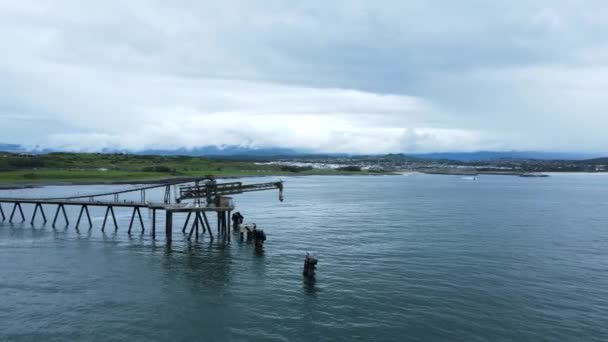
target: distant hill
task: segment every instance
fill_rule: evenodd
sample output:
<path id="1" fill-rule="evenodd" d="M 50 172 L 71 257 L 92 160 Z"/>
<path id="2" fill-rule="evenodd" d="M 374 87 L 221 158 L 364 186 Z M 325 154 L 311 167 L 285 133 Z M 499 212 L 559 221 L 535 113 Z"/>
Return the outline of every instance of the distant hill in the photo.
<path id="1" fill-rule="evenodd" d="M 100 153 L 127 153 L 145 155 L 157 155 L 174 156 L 178 155 L 238 159 L 283 158 L 295 157 L 300 158 L 313 157 L 317 158 L 330 157 L 346 157 L 351 156 L 361 158 L 371 158 L 406 159 L 410 158 L 438 160 L 448 160 L 464 162 L 503 160 L 583 160 L 606 157 L 607 154 L 577 153 L 523 151 L 498 152 L 494 151 L 460 152 L 400 154 L 373 155 L 367 156 L 342 153 L 320 153 L 311 151 L 278 147 L 260 148 L 232 145 L 221 145 L 219 146 L 205 146 L 193 148 L 161 149 L 149 149 L 138 151 L 133 151 L 114 149 L 102 149 Z M 13 152 L 27 152 L 35 154 L 45 154 L 53 152 L 64 152 L 59 149 L 50 149 L 38 146 L 30 148 L 15 144 L 0 143 L 0 151 Z"/>
<path id="2" fill-rule="evenodd" d="M 583 161 L 581 162 L 584 162 L 585 164 L 592 165 L 608 165 L 608 157 L 603 157 L 601 158 L 588 159 Z"/>
<path id="3" fill-rule="evenodd" d="M 285 148 L 259 148 L 245 147 L 233 145 L 222 145 L 220 146 L 206 146 L 194 148 L 160 149 L 149 149 L 137 151 L 104 148 L 99 151 L 101 153 L 126 153 L 142 155 L 162 155 L 173 156 L 177 155 L 192 156 L 245 156 L 249 155 L 254 156 L 294 156 L 306 154 L 309 152 Z M 0 151 L 11 152 L 27 152 L 35 154 L 46 154 L 54 152 L 79 152 L 79 151 L 43 148 L 38 146 L 32 148 L 28 148 L 21 145 L 0 143 Z"/>
<path id="4" fill-rule="evenodd" d="M 21 152 L 25 150 L 20 146 L 22 145 L 12 144 L 8 144 L 0 143 L 0 151 L 11 152 Z"/>
<path id="5" fill-rule="evenodd" d="M 137 154 L 148 155 L 176 155 L 199 156 L 297 156 L 307 153 L 302 151 L 285 148 L 256 148 L 228 145 L 223 145 L 221 146 L 208 146 L 193 148 L 192 149 L 182 148 L 169 150 L 157 149 L 151 149 L 133 152 Z"/>
<path id="6" fill-rule="evenodd" d="M 427 159 L 444 160 L 469 161 L 481 161 L 504 160 L 581 160 L 603 157 L 606 154 L 575 153 L 553 152 L 514 151 L 508 152 L 480 151 L 478 152 L 457 152 L 435 153 L 411 154 L 411 156 Z"/>

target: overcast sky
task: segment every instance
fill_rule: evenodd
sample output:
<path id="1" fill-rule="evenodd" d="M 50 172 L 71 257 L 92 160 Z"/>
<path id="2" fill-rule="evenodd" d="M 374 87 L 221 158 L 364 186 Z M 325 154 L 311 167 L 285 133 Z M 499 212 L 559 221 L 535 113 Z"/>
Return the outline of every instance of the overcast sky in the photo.
<path id="1" fill-rule="evenodd" d="M 277 146 L 327 152 L 371 153 L 494 150 L 534 150 L 608 152 L 608 5 L 605 0 L 571 1 L 567 0 L 503 1 L 473 0 L 449 1 L 412 0 L 380 1 L 226 1 L 175 0 L 171 1 L 56 1 L 0 0 L 0 142 L 89 151 L 112 148 L 133 150 L 229 144 L 262 147 Z"/>

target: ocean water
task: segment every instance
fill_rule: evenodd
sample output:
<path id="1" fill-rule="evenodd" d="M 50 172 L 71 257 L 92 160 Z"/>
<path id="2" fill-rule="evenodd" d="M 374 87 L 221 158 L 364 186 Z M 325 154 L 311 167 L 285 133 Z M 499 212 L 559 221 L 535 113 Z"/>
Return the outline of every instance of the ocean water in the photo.
<path id="1" fill-rule="evenodd" d="M 0 341 L 347 341 L 360 340 L 393 341 L 608 341 L 608 175 L 557 175 L 540 179 L 484 175 L 475 180 L 466 177 L 418 175 L 355 177 L 286 177 L 285 202 L 279 203 L 276 192 L 251 193 L 235 196 L 237 208 L 247 220 L 265 229 L 268 239 L 260 252 L 252 244 L 233 238 L 231 243 L 205 236 L 189 244 L 180 230 L 185 216 L 176 216 L 172 244 L 165 242 L 161 216 L 156 242 L 151 238 L 149 213 L 143 212 L 147 229 L 142 234 L 137 223 L 130 237 L 127 233 L 130 210 L 118 208 L 119 230 L 100 231 L 104 209 L 92 209 L 94 229 L 83 226 L 78 233 L 73 226 L 79 209 L 68 209 L 72 226 L 53 229 L 50 225 L 0 222 Z M 45 196 L 102 191 L 125 186 L 65 186 L 0 192 L 2 196 Z M 301 274 L 305 252 L 316 252 L 320 258 L 315 282 L 303 281 Z M 48 207 L 45 212 L 51 217 L 55 208 Z M 259 177 L 245 182 L 268 181 Z M 161 192 L 147 196 L 162 198 Z M 33 208 L 24 206 L 27 216 Z M 5 214 L 11 209 L 3 204 Z"/>

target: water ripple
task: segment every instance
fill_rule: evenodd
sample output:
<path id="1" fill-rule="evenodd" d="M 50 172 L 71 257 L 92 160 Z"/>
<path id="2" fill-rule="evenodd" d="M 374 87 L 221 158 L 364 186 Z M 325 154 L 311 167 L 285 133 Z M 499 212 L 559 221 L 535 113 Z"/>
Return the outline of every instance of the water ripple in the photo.
<path id="1" fill-rule="evenodd" d="M 481 177 L 478 182 L 468 182 L 458 177 L 414 175 L 407 177 L 295 177 L 286 179 L 286 203 L 276 203 L 275 194 L 253 193 L 237 197 L 237 205 L 248 221 L 265 228 L 269 238 L 261 252 L 250 243 L 233 240 L 230 244 L 204 236 L 198 241 L 189 243 L 179 231 L 169 247 L 161 236 L 155 242 L 149 234 L 150 216 L 144 215 L 147 231 L 129 236 L 124 227 L 128 224 L 129 212 L 118 211 L 119 231 L 99 231 L 104 210 L 92 209 L 95 229 L 76 232 L 72 227 L 53 229 L 49 226 L 0 223 L 0 340 L 19 341 L 41 340 L 152 341 L 218 340 L 331 341 L 337 340 L 420 341 L 503 341 L 608 340 L 608 214 L 605 197 L 608 184 L 598 177 L 563 176 L 523 181 L 514 177 Z M 304 253 L 317 252 L 320 259 L 316 281 L 302 281 L 301 272 Z M 26 190 L 23 196 L 54 196 L 85 190 L 78 187 L 51 187 Z M 175 226 L 180 227 L 185 217 L 176 216 Z M 75 218 L 78 210 L 71 208 L 68 215 Z M 162 191 L 148 197 L 163 197 Z"/>

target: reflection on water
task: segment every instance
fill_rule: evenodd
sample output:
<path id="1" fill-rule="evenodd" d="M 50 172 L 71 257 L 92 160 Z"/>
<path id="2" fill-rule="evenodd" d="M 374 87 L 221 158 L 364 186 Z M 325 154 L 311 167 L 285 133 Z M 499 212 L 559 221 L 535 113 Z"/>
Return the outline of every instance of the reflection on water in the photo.
<path id="1" fill-rule="evenodd" d="M 263 257 L 264 255 L 264 247 L 265 246 L 261 245 L 254 244 L 254 251 L 256 256 L 259 257 Z"/>
<path id="2" fill-rule="evenodd" d="M 313 297 L 316 297 L 317 293 L 317 287 L 315 286 L 316 282 L 316 278 L 315 277 L 309 278 L 311 277 L 303 277 L 303 287 L 305 294 L 309 295 Z"/>

